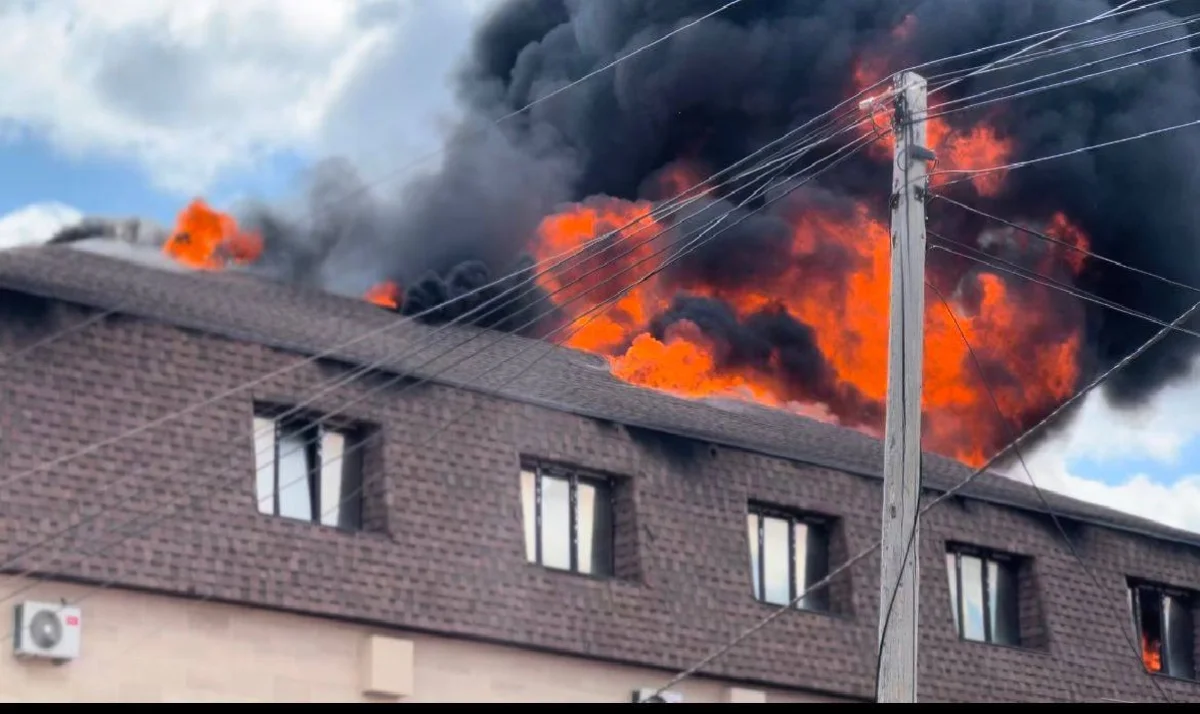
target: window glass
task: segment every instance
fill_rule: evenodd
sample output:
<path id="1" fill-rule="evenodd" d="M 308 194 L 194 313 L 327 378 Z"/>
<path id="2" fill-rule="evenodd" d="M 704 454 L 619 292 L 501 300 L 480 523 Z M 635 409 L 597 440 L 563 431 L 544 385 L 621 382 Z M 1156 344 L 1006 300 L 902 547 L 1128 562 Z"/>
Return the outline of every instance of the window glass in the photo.
<path id="1" fill-rule="evenodd" d="M 788 521 L 773 517 L 763 517 L 764 595 L 763 600 L 769 603 L 782 605 L 790 602 L 790 562 L 789 541 L 790 531 Z"/>
<path id="2" fill-rule="evenodd" d="M 344 457 L 345 439 L 341 433 L 323 429 L 320 444 L 320 478 L 319 519 L 322 524 L 336 527 L 340 524 L 343 499 L 348 499 L 351 494 L 345 483 L 346 461 Z"/>
<path id="3" fill-rule="evenodd" d="M 1161 617 L 1162 611 L 1162 597 L 1160 593 L 1152 589 L 1147 588 L 1138 590 L 1135 597 L 1139 607 L 1139 619 L 1141 644 L 1143 663 L 1150 672 L 1161 672 L 1163 668 L 1162 653 L 1163 648 L 1162 625 Z"/>
<path id="4" fill-rule="evenodd" d="M 828 530 L 821 525 L 809 524 L 803 530 L 805 537 L 802 541 L 798 529 L 796 543 L 805 543 L 804 558 L 797 558 L 797 571 L 805 573 L 804 587 L 809 589 L 827 577 L 829 569 L 829 555 Z M 805 595 L 800 606 L 806 609 L 825 611 L 829 609 L 830 590 L 828 586 L 823 586 Z"/>
<path id="5" fill-rule="evenodd" d="M 542 564 L 550 568 L 569 569 L 571 565 L 570 554 L 571 543 L 570 522 L 570 485 L 568 480 L 560 477 L 543 475 L 541 479 L 542 500 L 541 507 L 541 532 Z"/>
<path id="6" fill-rule="evenodd" d="M 578 566 L 580 572 L 597 575 L 611 575 L 613 559 L 612 544 L 612 523 L 611 500 L 607 489 L 598 484 L 580 481 L 577 486 Z"/>
<path id="7" fill-rule="evenodd" d="M 960 586 L 962 595 L 962 636 L 966 639 L 978 641 L 984 641 L 985 635 L 984 627 L 983 576 L 983 568 L 981 560 L 974 556 L 962 554 L 960 558 L 961 578 Z"/>
<path id="8" fill-rule="evenodd" d="M 760 555 L 759 548 L 759 516 L 754 513 L 749 513 L 747 519 L 747 530 L 750 553 L 752 580 L 752 591 L 755 598 L 762 599 L 762 594 L 760 585 L 759 560 Z"/>
<path id="9" fill-rule="evenodd" d="M 521 497 L 526 557 L 529 562 L 537 562 L 536 542 L 537 532 L 536 505 L 536 474 L 524 468 L 521 473 Z"/>
<path id="10" fill-rule="evenodd" d="M 952 616 L 955 630 L 960 636 L 962 634 L 959 623 L 959 603 L 957 557 L 955 553 L 946 553 L 946 560 L 952 609 Z"/>
<path id="11" fill-rule="evenodd" d="M 265 514 L 274 514 L 275 510 L 274 496 L 275 484 L 275 420 L 255 416 L 253 420 L 256 478 L 256 495 L 258 511 Z"/>
<path id="12" fill-rule="evenodd" d="M 304 431 L 292 429 L 281 429 L 279 440 L 278 469 L 279 515 L 290 518 L 312 520 L 313 516 L 309 477 L 309 450 Z"/>
<path id="13" fill-rule="evenodd" d="M 1164 600 L 1166 611 L 1164 619 L 1166 626 L 1165 640 L 1167 647 L 1167 672 L 1173 676 L 1190 679 L 1194 678 L 1194 626 L 1190 603 L 1174 596 L 1166 596 Z"/>
<path id="14" fill-rule="evenodd" d="M 989 607 L 990 629 L 993 644 L 998 644 L 1015 646 L 1019 644 L 1019 603 L 1017 595 L 1017 582 L 1015 571 L 1011 564 L 988 560 Z"/>

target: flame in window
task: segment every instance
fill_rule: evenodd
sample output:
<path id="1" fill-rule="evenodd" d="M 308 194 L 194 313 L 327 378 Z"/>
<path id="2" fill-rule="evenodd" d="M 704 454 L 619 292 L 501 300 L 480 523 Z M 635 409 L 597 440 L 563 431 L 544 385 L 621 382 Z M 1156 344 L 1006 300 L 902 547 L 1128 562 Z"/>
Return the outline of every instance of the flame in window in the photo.
<path id="1" fill-rule="evenodd" d="M 1144 665 L 1149 672 L 1160 672 L 1162 669 L 1161 646 L 1161 642 L 1150 638 L 1144 632 L 1141 637 L 1142 653 L 1142 658 Z"/>

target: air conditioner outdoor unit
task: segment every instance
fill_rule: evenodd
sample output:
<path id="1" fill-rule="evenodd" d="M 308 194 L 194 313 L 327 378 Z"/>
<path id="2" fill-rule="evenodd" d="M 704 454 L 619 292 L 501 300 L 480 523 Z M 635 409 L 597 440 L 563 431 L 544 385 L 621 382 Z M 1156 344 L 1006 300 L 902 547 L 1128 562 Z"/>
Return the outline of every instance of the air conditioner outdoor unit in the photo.
<path id="1" fill-rule="evenodd" d="M 634 690 L 632 699 L 633 703 L 683 703 L 683 697 L 682 693 L 671 691 L 663 691 L 655 696 L 656 688 L 641 688 L 643 689 Z"/>
<path id="2" fill-rule="evenodd" d="M 78 658 L 80 653 L 82 617 L 80 609 L 59 604 L 32 602 L 23 602 L 14 607 L 14 654 L 19 657 L 49 659 L 61 663 Z"/>

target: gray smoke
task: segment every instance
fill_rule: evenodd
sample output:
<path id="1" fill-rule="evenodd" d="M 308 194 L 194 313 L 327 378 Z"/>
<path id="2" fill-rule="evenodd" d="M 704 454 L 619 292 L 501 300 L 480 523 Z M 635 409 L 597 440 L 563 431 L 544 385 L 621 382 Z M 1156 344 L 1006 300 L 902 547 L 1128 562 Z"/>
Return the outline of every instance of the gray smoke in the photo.
<path id="1" fill-rule="evenodd" d="M 856 62 L 877 59 L 886 72 L 1088 19 L 1111 7 L 1105 0 L 749 0 L 495 127 L 496 120 L 724 4 L 724 0 L 510 0 L 496 9 L 477 32 L 456 88 L 465 118 L 445 143 L 441 167 L 406 184 L 399 196 L 373 197 L 349 166 L 332 164 L 319 169 L 306 216 L 292 216 L 261 206 L 248 217 L 267 236 L 267 269 L 277 276 L 349 293 L 386 278 L 407 287 L 406 311 L 428 307 L 521 266 L 539 221 L 564 203 L 597 197 L 662 199 L 659 173 L 681 163 L 704 174 L 728 165 L 853 94 Z M 952 195 L 992 213 L 1042 226 L 1061 209 L 1086 231 L 1096 252 L 1187 284 L 1200 285 L 1200 130 L 1186 130 L 1010 173 L 998 195 L 978 196 L 968 182 L 951 188 Z M 1014 142 L 1017 159 L 1051 154 L 1200 118 L 1200 65 L 1187 55 L 980 110 L 950 115 L 946 120 L 961 129 L 984 119 Z M 734 286 L 755 284 L 781 271 L 787 219 L 813 202 L 863 201 L 882 207 L 888 188 L 888 162 L 863 155 L 821 178 L 819 190 L 807 190 L 756 215 L 673 268 L 675 278 Z M 788 356 L 783 371 L 800 395 L 843 402 L 841 418 L 862 423 L 878 420 L 878 408 L 853 394 L 837 395 L 806 326 L 785 315 L 763 315 L 743 324 L 712 301 L 677 301 L 655 328 L 686 317 L 706 328 L 732 363 L 758 363 L 773 348 Z M 1078 287 L 1163 319 L 1172 319 L 1195 298 L 1187 291 L 1093 261 L 1077 280 Z M 1195 351 L 1189 339 L 1173 335 L 1112 381 L 1112 395 L 1122 403 L 1135 403 L 1184 370 Z M 1087 307 L 1085 372 L 1109 366 L 1150 336 L 1155 326 L 1097 307 Z M 942 97 L 961 97 L 1184 34 L 1190 27 L 1079 51 L 960 82 Z M 930 226 L 944 234 L 978 236 L 995 226 L 944 204 L 930 206 Z M 1166 10 L 1154 10 L 1077 29 L 1063 41 L 1075 41 L 1171 19 Z M 942 257 L 935 277 L 949 293 L 974 266 Z M 929 74 L 999 59 L 1013 47 L 929 70 Z M 843 256 L 831 248 L 811 270 L 836 270 Z M 1166 7 L 1179 15 L 1200 11 L 1200 2 L 1182 0 Z M 903 42 L 891 33 L 910 13 L 915 20 Z M 1038 420 L 1049 407 L 1042 405 L 1014 420 L 1024 424 Z M 522 322 L 504 313 L 492 323 L 512 329 Z M 528 302 L 513 309 L 528 315 Z"/>
<path id="2" fill-rule="evenodd" d="M 366 214 L 368 226 L 327 251 L 329 228 L 296 235 L 298 245 L 317 246 L 327 262 L 347 266 L 363 255 L 388 278 L 413 287 L 421 305 L 463 287 L 463 262 L 480 282 L 517 266 L 541 218 L 563 203 L 599 195 L 656 199 L 654 175 L 679 161 L 707 172 L 728 165 L 853 93 L 856 62 L 878 58 L 889 71 L 1091 18 L 1111 6 L 1103 0 L 923 0 L 749 0 L 500 125 L 488 124 L 724 3 L 719 0 L 512 0 L 499 7 L 478 31 L 457 90 L 467 118 L 447 143 L 441 169 L 408 184 L 399 200 L 335 216 L 331 224 L 344 228 Z M 1060 209 L 1087 231 L 1097 252 L 1185 283 L 1200 285 L 1200 171 L 1200 131 L 1183 131 L 1011 173 L 999 195 L 979 197 L 967 183 L 955 187 L 952 194 L 997 215 L 1043 224 Z M 1052 154 L 1200 117 L 1200 69 L 1186 55 L 981 110 L 948 116 L 952 126 L 967 127 L 983 118 L 1014 141 L 1017 158 Z M 780 222 L 807 197 L 782 202 L 713 242 L 678 266 L 677 272 L 726 284 L 751 283 L 780 269 Z M 1166 320 L 1181 312 L 1194 297 L 1186 291 L 1092 261 L 1078 287 Z M 1179 28 L 967 79 L 946 94 L 961 97 L 1184 34 L 1190 29 Z M 1112 381 L 1112 396 L 1133 403 L 1183 371 L 1194 352 L 1191 342 L 1173 336 Z M 1149 336 L 1154 326 L 1099 308 L 1088 307 L 1086 369 L 1109 366 Z M 880 202 L 887 189 L 887 163 L 860 157 L 821 179 L 823 194 Z M 786 340 L 806 393 L 824 395 L 821 366 L 801 324 L 751 333 Z M 931 206 L 931 225 L 943 233 L 974 237 L 995 226 L 944 205 Z M 1071 42 L 1172 18 L 1157 10 L 1090 25 L 1069 35 Z M 678 303 L 662 321 L 686 316 L 717 329 L 711 315 Z M 973 266 L 948 262 L 940 277 L 950 283 Z M 891 33 L 909 13 L 916 19 L 903 43 Z M 719 333 L 723 339 L 747 338 L 745 325 Z M 1009 49 L 970 58 L 975 65 L 998 58 Z M 738 359 L 762 347 L 729 349 Z M 1193 11 L 1180 1 L 1171 10 Z"/>

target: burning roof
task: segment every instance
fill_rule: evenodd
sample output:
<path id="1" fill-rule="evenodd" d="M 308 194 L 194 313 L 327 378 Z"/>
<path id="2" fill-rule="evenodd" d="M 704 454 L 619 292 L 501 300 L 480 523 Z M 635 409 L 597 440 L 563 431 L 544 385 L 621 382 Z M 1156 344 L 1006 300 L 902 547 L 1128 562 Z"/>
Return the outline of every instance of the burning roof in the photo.
<path id="1" fill-rule="evenodd" d="M 886 357 L 889 144 L 886 139 L 777 203 L 734 209 L 729 186 L 718 187 L 692 219 L 647 218 L 661 202 L 900 68 L 1081 21 L 1107 9 L 1103 1 L 925 0 L 909 15 L 876 0 L 745 2 L 496 127 L 491 122 L 713 8 L 713 3 L 514 1 L 504 3 L 477 32 L 475 48 L 459 81 L 467 120 L 449 138 L 441 168 L 408 183 L 397 201 L 377 200 L 346 165 L 322 167 L 316 174 L 307 217 L 259 207 L 238 221 L 197 201 L 182 212 L 166 253 L 202 270 L 230 267 L 365 298 L 379 305 L 444 323 L 496 296 L 509 282 L 453 302 L 534 259 L 544 260 L 643 217 L 637 228 L 620 231 L 588 260 L 539 275 L 538 292 L 510 303 L 480 324 L 539 337 L 565 326 L 566 345 L 601 356 L 619 380 L 689 398 L 739 399 L 821 418 L 874 434 L 882 428 Z M 987 266 L 939 253 L 929 257 L 929 279 L 951 302 L 1000 402 L 998 414 L 959 335 L 938 301 L 928 301 L 924 403 L 926 447 L 969 464 L 980 464 L 1017 430 L 1039 421 L 1093 374 L 1128 354 L 1154 327 Z M 1019 172 L 993 173 L 934 189 L 1054 237 L 1187 284 L 1200 284 L 1200 172 L 1200 136 L 1179 133 Z M 1200 114 L 1200 72 L 1194 59 L 1185 56 L 979 110 L 931 118 L 928 137 L 941 168 L 976 169 L 1137 133 Z M 1192 297 L 1012 230 L 939 203 L 929 216 L 935 231 L 1143 313 L 1173 317 Z M 1177 26 L 1148 39 L 1103 43 L 960 81 L 945 96 L 965 96 L 1184 34 Z M 1112 380 L 1110 396 L 1130 404 L 1184 371 L 1195 346 L 1172 336 Z M 727 209 L 738 225 L 669 267 L 656 248 Z M 1171 19 L 1164 11 L 1146 11 L 1077 29 L 1068 39 L 1083 40 Z M 612 298 L 616 304 L 597 317 L 590 312 Z M 979 54 L 964 64 L 985 64 L 996 57 Z"/>
<path id="2" fill-rule="evenodd" d="M 427 377 L 432 381 L 542 407 L 723 446 L 743 449 L 878 479 L 883 457 L 880 442 L 865 435 L 785 411 L 737 401 L 682 399 L 648 389 L 634 388 L 605 370 L 594 369 L 587 354 L 561 348 L 546 355 L 542 343 L 513 334 L 502 340 L 482 339 L 455 350 L 479 331 L 470 327 L 432 328 L 410 322 L 395 330 L 395 317 L 357 301 L 265 280 L 231 280 L 210 271 L 166 272 L 141 263 L 62 246 L 0 252 L 0 291 L 7 290 L 125 313 L 156 322 L 274 347 L 295 355 L 322 355 L 349 364 L 372 365 L 384 371 Z M 1162 538 L 1200 545 L 1199 536 L 1049 492 L 1043 493 L 1058 514 Z M 961 491 L 959 495 L 1044 513 L 1045 506 L 1029 486 L 998 475 L 984 474 Z M 970 471 L 955 461 L 927 454 L 922 465 L 925 487 L 945 490 L 961 482 Z M 441 428 L 436 422 L 420 428 Z"/>

